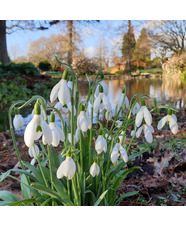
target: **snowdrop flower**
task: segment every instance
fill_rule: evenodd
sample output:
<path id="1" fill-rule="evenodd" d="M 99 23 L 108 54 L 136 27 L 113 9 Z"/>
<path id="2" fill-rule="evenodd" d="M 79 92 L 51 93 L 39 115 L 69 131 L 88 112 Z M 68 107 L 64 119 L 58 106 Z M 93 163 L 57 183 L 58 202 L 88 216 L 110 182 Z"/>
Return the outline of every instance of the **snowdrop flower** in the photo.
<path id="1" fill-rule="evenodd" d="M 70 102 L 67 104 L 63 105 L 59 102 L 57 103 L 55 103 L 57 104 L 53 107 L 59 110 L 61 110 L 65 113 L 67 113 L 69 110 L 71 113 L 71 102 Z M 74 117 L 76 114 L 76 109 L 74 105 Z"/>
<path id="2" fill-rule="evenodd" d="M 89 113 L 85 112 L 85 108 L 81 103 L 80 106 L 80 113 L 77 118 L 77 128 L 82 131 L 84 132 L 88 132 L 86 131 L 91 128 L 91 119 L 88 114 Z"/>
<path id="3" fill-rule="evenodd" d="M 119 128 L 122 126 L 122 121 L 118 120 L 114 123 L 116 123 L 116 127 Z"/>
<path id="4" fill-rule="evenodd" d="M 80 137 L 79 133 L 79 129 L 77 127 L 74 137 L 74 145 L 78 142 Z M 68 139 L 71 144 L 71 133 L 68 133 Z"/>
<path id="5" fill-rule="evenodd" d="M 153 134 L 154 130 L 153 127 L 146 124 L 145 125 L 145 121 L 142 126 L 139 128 L 138 129 L 136 132 L 136 138 L 140 138 L 138 137 L 140 136 L 142 131 L 144 131 L 145 139 L 146 139 L 148 143 L 152 143 L 153 139 L 152 132 Z"/>
<path id="6" fill-rule="evenodd" d="M 37 156 L 39 156 L 40 151 L 38 146 L 35 144 L 33 144 L 30 148 L 29 146 L 28 152 L 30 157 L 35 158 L 33 159 L 37 159 Z"/>
<path id="7" fill-rule="evenodd" d="M 120 143 L 122 142 L 122 138 L 125 141 L 126 140 L 126 135 L 124 136 L 124 131 L 121 132 L 121 135 L 119 136 Z M 124 138 L 124 139 L 123 138 Z"/>
<path id="8" fill-rule="evenodd" d="M 97 113 L 99 110 L 100 112 L 103 111 L 105 109 L 109 112 L 111 112 L 111 106 L 110 102 L 108 98 L 103 92 L 103 88 L 101 85 L 99 88 L 99 94 L 95 99 L 93 107 L 95 113 Z"/>
<path id="9" fill-rule="evenodd" d="M 97 163 L 94 162 L 91 166 L 90 169 L 90 173 L 92 177 L 98 176 L 100 171 L 100 168 Z"/>
<path id="10" fill-rule="evenodd" d="M 140 106 L 137 101 L 136 104 L 134 106 L 132 111 L 133 115 L 136 115 L 140 109 Z"/>
<path id="11" fill-rule="evenodd" d="M 57 171 L 57 178 L 60 179 L 65 176 L 66 177 L 68 177 L 68 179 L 72 179 L 75 173 L 76 169 L 76 165 L 74 161 L 71 157 L 67 156 L 65 160 L 65 161 L 62 162 L 59 167 Z"/>
<path id="12" fill-rule="evenodd" d="M 118 108 L 118 111 L 121 107 L 122 105 L 122 109 L 123 109 L 127 108 L 128 110 L 129 106 L 129 101 L 127 97 L 128 96 L 124 96 L 126 95 L 123 93 L 125 93 L 125 89 L 123 89 L 122 93 L 118 101 L 118 106 L 117 104 Z M 124 98 L 125 97 L 125 100 Z"/>
<path id="13" fill-rule="evenodd" d="M 53 102 L 58 98 L 62 105 L 68 104 L 71 100 L 70 88 L 68 87 L 67 82 L 68 70 L 65 70 L 63 74 L 63 77 L 62 78 L 53 88 L 50 95 L 50 101 Z"/>
<path id="14" fill-rule="evenodd" d="M 31 165 L 35 165 L 36 161 L 36 160 L 37 159 L 33 158 L 30 163 Z"/>
<path id="15" fill-rule="evenodd" d="M 104 151 L 106 154 L 107 148 L 107 143 L 105 139 L 102 134 L 102 130 L 99 130 L 98 138 L 96 140 L 95 145 L 95 149 L 98 154 L 100 154 Z"/>
<path id="16" fill-rule="evenodd" d="M 110 135 L 109 137 L 107 133 L 105 135 L 106 140 L 111 140 L 112 139 Z"/>
<path id="17" fill-rule="evenodd" d="M 15 115 L 13 121 L 14 128 L 17 130 L 20 128 L 22 128 L 24 124 L 24 119 L 23 118 L 19 113 L 19 112 L 18 108 L 15 108 L 14 113 L 15 111 Z"/>
<path id="18" fill-rule="evenodd" d="M 168 109 L 168 111 L 167 116 L 163 117 L 159 122 L 157 127 L 159 131 L 160 130 L 161 130 L 167 122 L 169 125 L 169 127 L 172 133 L 175 134 L 178 132 L 178 128 L 177 119 L 175 115 L 173 113 L 172 115 L 172 110 Z"/>
<path id="19" fill-rule="evenodd" d="M 118 160 L 118 159 L 120 155 L 122 159 L 123 157 L 124 162 L 127 162 L 128 160 L 128 156 L 126 151 L 125 148 L 123 148 L 119 142 L 119 137 L 116 142 L 116 144 L 113 149 L 111 153 L 111 160 L 113 164 Z"/>
<path id="20" fill-rule="evenodd" d="M 145 105 L 145 101 L 143 99 L 142 101 L 142 105 L 136 116 L 135 123 L 135 124 L 138 128 L 141 124 L 143 120 L 144 119 L 146 123 L 146 124 L 151 125 L 152 121 L 152 117 L 151 114 Z"/>
<path id="21" fill-rule="evenodd" d="M 105 95 L 106 97 L 108 94 L 108 88 L 104 80 L 100 81 L 96 88 L 95 95 L 96 97 L 99 96 L 99 91 L 100 93 L 99 88 L 101 85 L 103 88 L 103 92 Z"/>
<path id="22" fill-rule="evenodd" d="M 110 112 L 106 111 L 105 116 L 106 120 L 109 121 L 112 119 L 112 112 Z"/>
<path id="23" fill-rule="evenodd" d="M 27 126 L 24 133 L 24 138 L 25 144 L 29 147 L 31 147 L 34 143 L 34 141 L 39 139 L 42 135 L 44 135 L 46 142 L 46 143 L 50 145 L 52 142 L 52 133 L 48 125 L 44 120 L 41 115 L 41 110 L 40 106 L 38 102 L 37 101 L 34 107 L 34 115 L 32 119 Z"/>
<path id="24" fill-rule="evenodd" d="M 51 129 L 52 135 L 52 144 L 55 148 L 56 147 L 58 146 L 60 141 L 64 141 L 65 140 L 65 136 L 63 130 L 56 125 L 55 122 L 55 116 L 53 112 L 50 116 L 50 120 L 49 127 Z M 43 139 L 44 145 L 45 143 L 45 138 L 44 138 Z M 44 136 L 43 134 L 43 138 Z"/>

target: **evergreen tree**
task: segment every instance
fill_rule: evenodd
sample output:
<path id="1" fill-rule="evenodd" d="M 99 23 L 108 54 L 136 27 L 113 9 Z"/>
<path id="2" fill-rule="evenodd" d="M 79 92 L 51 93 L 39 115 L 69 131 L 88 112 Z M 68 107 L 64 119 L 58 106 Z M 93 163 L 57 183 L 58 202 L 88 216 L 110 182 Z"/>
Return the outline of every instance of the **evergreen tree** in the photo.
<path id="1" fill-rule="evenodd" d="M 144 27 L 141 31 L 140 35 L 137 41 L 134 52 L 134 58 L 137 60 L 145 61 L 149 59 L 150 59 L 151 54 L 150 47 L 150 43 L 148 38 L 147 33 L 145 28 Z"/>
<path id="2" fill-rule="evenodd" d="M 128 70 L 131 70 L 131 60 L 132 60 L 135 47 L 136 43 L 133 30 L 133 26 L 131 26 L 131 22 L 129 19 L 128 24 L 128 31 L 125 35 L 124 33 L 122 47 L 122 54 L 124 59 L 127 63 L 128 67 Z"/>

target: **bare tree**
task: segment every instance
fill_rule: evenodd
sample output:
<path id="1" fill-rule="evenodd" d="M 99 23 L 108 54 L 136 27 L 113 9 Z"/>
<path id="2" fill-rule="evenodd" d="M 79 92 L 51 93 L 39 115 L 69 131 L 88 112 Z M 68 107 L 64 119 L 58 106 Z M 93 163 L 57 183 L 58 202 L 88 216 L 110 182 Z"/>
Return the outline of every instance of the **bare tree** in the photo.
<path id="1" fill-rule="evenodd" d="M 148 28 L 148 33 L 152 43 L 155 48 L 158 48 L 164 50 L 173 52 L 175 54 L 180 54 L 185 50 L 186 32 L 186 21 L 184 20 L 165 20 L 161 21 L 150 21 L 147 26 Z"/>
<path id="2" fill-rule="evenodd" d="M 8 21 L 4 20 L 0 20 L 0 62 L 2 62 L 4 64 L 8 63 L 10 60 L 9 56 L 8 55 L 6 38 L 6 34 L 10 34 L 16 31 L 21 29 L 38 30 L 44 30 L 49 28 L 50 26 L 59 22 L 58 20 L 46 21 L 22 20 L 14 20 Z"/>

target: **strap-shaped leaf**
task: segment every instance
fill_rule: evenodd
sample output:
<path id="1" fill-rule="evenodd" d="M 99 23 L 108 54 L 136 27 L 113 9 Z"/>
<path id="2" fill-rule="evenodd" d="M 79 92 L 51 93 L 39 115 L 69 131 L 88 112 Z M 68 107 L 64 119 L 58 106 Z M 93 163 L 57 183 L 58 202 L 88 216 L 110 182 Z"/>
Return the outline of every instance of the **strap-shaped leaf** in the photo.
<path id="1" fill-rule="evenodd" d="M 109 190 L 107 190 L 103 192 L 95 203 L 94 206 L 98 206 L 105 196 L 108 191 Z"/>

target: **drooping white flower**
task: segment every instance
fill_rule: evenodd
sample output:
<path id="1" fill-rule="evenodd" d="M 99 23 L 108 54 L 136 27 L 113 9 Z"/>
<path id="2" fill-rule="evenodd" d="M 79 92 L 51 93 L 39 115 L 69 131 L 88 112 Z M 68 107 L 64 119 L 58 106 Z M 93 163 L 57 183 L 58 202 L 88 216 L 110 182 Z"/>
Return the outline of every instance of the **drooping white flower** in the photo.
<path id="1" fill-rule="evenodd" d="M 143 124 L 141 127 L 140 126 L 136 132 L 136 138 L 140 138 L 139 137 L 141 134 L 143 130 L 145 138 L 146 139 L 148 143 L 152 143 L 153 139 L 152 132 L 153 134 L 154 130 L 153 127 L 146 124 Z"/>
<path id="2" fill-rule="evenodd" d="M 169 127 L 172 133 L 175 134 L 178 132 L 178 128 L 177 119 L 175 115 L 171 113 L 173 112 L 170 110 L 168 110 L 168 112 L 167 116 L 163 117 L 159 122 L 157 127 L 159 131 L 160 130 L 164 127 L 164 126 L 167 122 L 169 125 Z"/>
<path id="3" fill-rule="evenodd" d="M 66 81 L 68 74 L 68 70 L 65 70 L 63 74 L 63 77 L 62 78 L 53 88 L 50 95 L 50 101 L 53 102 L 58 98 L 62 105 L 68 104 L 71 100 L 70 88 L 68 87 L 67 80 Z"/>
<path id="4" fill-rule="evenodd" d="M 106 111 L 105 116 L 106 120 L 109 121 L 112 119 L 112 112 L 110 112 Z"/>
<path id="5" fill-rule="evenodd" d="M 78 142 L 80 137 L 79 133 L 79 129 L 77 127 L 74 137 L 74 145 Z M 68 139 L 71 144 L 71 133 L 68 133 Z M 83 133 L 83 132 L 82 131 L 82 133 Z"/>
<path id="6" fill-rule="evenodd" d="M 117 103 L 118 111 L 122 106 L 122 109 L 128 109 L 129 107 L 129 101 L 127 97 L 126 95 L 125 97 L 124 91 L 125 93 L 125 89 L 124 89 L 120 97 L 119 96 L 118 105 Z"/>
<path id="7" fill-rule="evenodd" d="M 105 95 L 106 97 L 108 94 L 108 88 L 104 80 L 103 80 L 101 81 L 100 81 L 96 88 L 95 95 L 96 97 L 99 96 L 99 87 L 102 86 L 103 88 L 103 92 Z"/>
<path id="8" fill-rule="evenodd" d="M 128 156 L 126 151 L 124 147 L 123 149 L 123 147 L 119 142 L 119 140 L 118 140 L 111 153 L 111 160 L 113 164 L 118 160 L 118 159 L 120 155 L 122 159 L 126 162 L 128 161 Z"/>
<path id="9" fill-rule="evenodd" d="M 119 137 L 120 143 L 122 142 L 122 138 L 124 142 L 126 139 L 126 134 L 124 137 L 124 131 L 122 131 Z"/>
<path id="10" fill-rule="evenodd" d="M 119 128 L 122 126 L 122 121 L 118 120 L 114 123 L 116 123 L 116 127 Z"/>
<path id="11" fill-rule="evenodd" d="M 152 121 L 152 116 L 150 112 L 145 105 L 144 101 L 143 103 L 142 101 L 142 105 L 136 116 L 135 123 L 135 124 L 138 128 L 141 124 L 143 120 L 144 119 L 146 123 L 146 124 L 151 125 Z"/>
<path id="12" fill-rule="evenodd" d="M 90 169 L 90 173 L 92 177 L 98 176 L 100 171 L 100 168 L 97 163 L 94 162 L 91 166 Z"/>
<path id="13" fill-rule="evenodd" d="M 77 128 L 82 131 L 84 132 L 88 132 L 86 131 L 91 128 L 91 119 L 89 115 L 88 116 L 88 112 L 85 112 L 85 108 L 81 103 L 80 105 L 80 113 L 77 118 Z"/>
<path id="14" fill-rule="evenodd" d="M 107 110 L 109 112 L 111 112 L 111 106 L 110 102 L 108 98 L 103 92 L 103 88 L 101 85 L 99 88 L 100 91 L 99 94 L 95 99 L 93 107 L 95 113 L 97 113 L 99 110 L 100 112 L 103 111 L 104 109 Z"/>
<path id="15" fill-rule="evenodd" d="M 98 154 L 100 154 L 104 151 L 106 154 L 107 148 L 107 143 L 105 139 L 102 134 L 99 133 L 98 138 L 96 140 L 95 145 L 95 149 Z"/>
<path id="16" fill-rule="evenodd" d="M 35 158 L 33 159 L 37 159 L 37 156 L 39 156 L 40 151 L 38 146 L 35 144 L 33 144 L 30 148 L 29 146 L 28 152 L 30 157 Z"/>
<path id="17" fill-rule="evenodd" d="M 37 159 L 33 158 L 30 163 L 31 165 L 35 165 L 36 161 L 36 160 Z"/>
<path id="18" fill-rule="evenodd" d="M 61 110 L 65 113 L 68 113 L 70 111 L 71 113 L 71 102 L 70 102 L 67 104 L 63 105 L 59 102 L 57 103 L 55 103 L 57 104 L 53 107 L 59 110 Z M 76 114 L 76 109 L 74 105 L 74 117 Z"/>
<path id="19" fill-rule="evenodd" d="M 67 156 L 65 160 L 65 161 L 62 162 L 59 167 L 57 171 L 57 178 L 60 179 L 65 176 L 66 177 L 68 177 L 68 179 L 72 179 L 75 173 L 76 169 L 76 165 L 73 159 L 72 158 Z"/>
<path id="20" fill-rule="evenodd" d="M 56 125 L 55 121 L 55 117 L 54 113 L 51 113 L 50 118 L 49 128 L 51 129 L 52 135 L 52 144 L 55 148 L 56 147 L 58 146 L 60 141 L 64 141 L 65 139 L 65 137 L 64 133 L 62 129 Z M 46 145 L 46 142 L 44 134 L 42 139 L 43 143 L 44 144 Z"/>
<path id="21" fill-rule="evenodd" d="M 52 133 L 47 123 L 46 123 L 41 115 L 41 111 L 40 106 L 38 102 L 37 101 L 34 107 L 34 115 L 32 119 L 27 126 L 24 133 L 24 138 L 25 144 L 29 147 L 31 147 L 34 143 L 34 141 L 39 139 L 43 134 L 48 145 L 50 145 L 52 142 Z"/>
<path id="22" fill-rule="evenodd" d="M 13 124 L 15 129 L 18 130 L 18 129 L 23 127 L 24 125 L 24 121 L 23 117 L 19 114 L 16 114 L 13 120 Z"/>
<path id="23" fill-rule="evenodd" d="M 133 115 L 136 115 L 140 109 L 140 104 L 139 106 L 138 101 L 134 106 L 132 111 Z"/>

